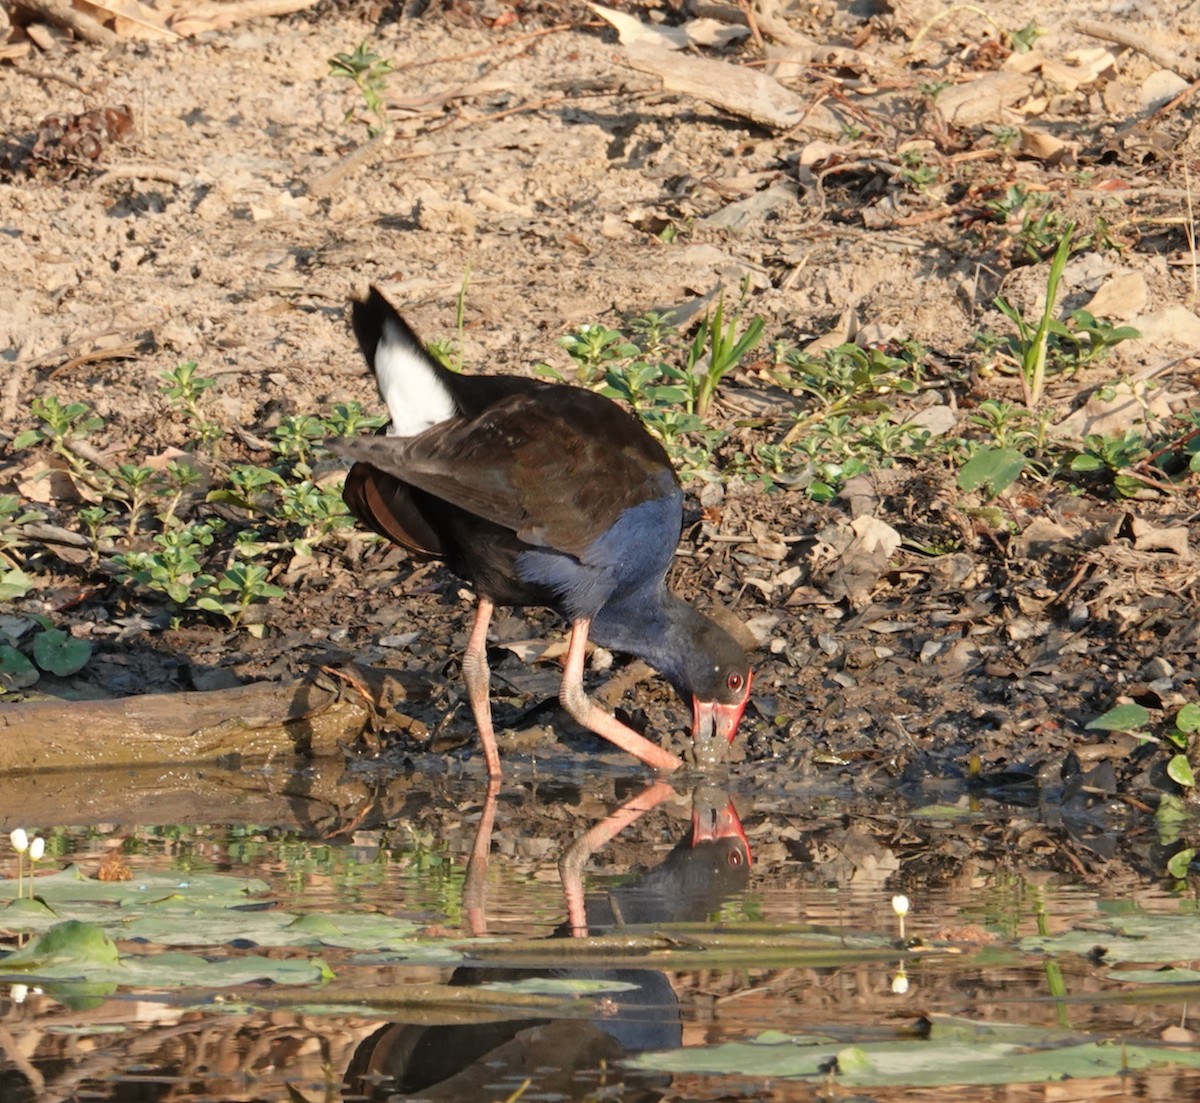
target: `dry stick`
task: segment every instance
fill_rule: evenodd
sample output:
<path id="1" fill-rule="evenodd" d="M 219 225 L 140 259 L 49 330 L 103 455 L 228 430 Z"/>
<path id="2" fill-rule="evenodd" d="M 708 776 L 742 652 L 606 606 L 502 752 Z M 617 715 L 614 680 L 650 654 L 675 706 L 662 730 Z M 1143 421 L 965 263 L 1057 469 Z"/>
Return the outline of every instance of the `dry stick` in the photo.
<path id="1" fill-rule="evenodd" d="M 1164 116 L 1172 112 L 1195 93 L 1200 87 L 1200 78 L 1198 78 L 1175 97 L 1159 108 L 1150 116 L 1150 122 L 1157 122 Z"/>
<path id="2" fill-rule="evenodd" d="M 165 165 L 145 164 L 129 164 L 115 166 L 103 173 L 95 182 L 95 186 L 100 187 L 121 180 L 151 180 L 183 186 L 195 180 L 195 175 Z"/>
<path id="3" fill-rule="evenodd" d="M 389 130 L 375 136 L 354 150 L 331 168 L 320 174 L 309 183 L 307 189 L 310 194 L 317 197 L 326 197 L 339 187 L 343 178 L 353 169 L 364 163 L 380 151 L 393 140 L 393 133 Z"/>
<path id="4" fill-rule="evenodd" d="M 1087 18 L 1080 18 L 1075 21 L 1076 29 L 1085 34 L 1135 50 L 1161 66 L 1193 80 L 1200 76 L 1200 64 L 1159 45 L 1143 34 L 1118 26 Z"/>
<path id="5" fill-rule="evenodd" d="M 755 45 L 761 52 L 764 48 L 764 43 L 753 8 L 751 0 L 736 0 L 744 16 L 746 24 L 749 29 Z"/>
<path id="6" fill-rule="evenodd" d="M 70 31 L 84 41 L 108 47 L 118 45 L 122 40 L 118 35 L 90 16 L 75 10 L 67 0 L 15 0 L 14 8 L 32 13 L 54 25 Z"/>
<path id="7" fill-rule="evenodd" d="M 58 82 L 76 90 L 85 96 L 90 96 L 94 95 L 94 89 L 86 87 L 82 84 L 60 74 L 54 72 L 17 65 L 13 67 L 17 73 L 39 81 Z"/>
<path id="8" fill-rule="evenodd" d="M 63 363 L 52 370 L 47 376 L 47 380 L 53 380 L 63 373 L 85 364 L 110 360 L 134 358 L 141 346 L 141 341 L 122 345 L 95 349 L 77 356 Z"/>
<path id="9" fill-rule="evenodd" d="M 787 23 L 780 10 L 779 0 L 756 0 L 756 21 L 760 29 L 776 42 L 784 46 L 801 47 L 814 45 L 813 39 L 795 30 Z"/>

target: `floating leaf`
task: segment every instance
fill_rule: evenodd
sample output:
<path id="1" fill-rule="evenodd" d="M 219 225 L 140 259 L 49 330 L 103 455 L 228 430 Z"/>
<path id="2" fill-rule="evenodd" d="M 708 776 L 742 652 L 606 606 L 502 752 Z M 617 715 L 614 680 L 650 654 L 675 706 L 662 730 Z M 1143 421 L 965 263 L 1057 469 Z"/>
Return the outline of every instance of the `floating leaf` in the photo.
<path id="1" fill-rule="evenodd" d="M 1190 865 L 1196 855 L 1196 848 L 1186 848 L 1176 853 L 1168 860 L 1167 871 L 1173 877 L 1179 880 L 1185 879 L 1188 873 Z M 1194 975 L 1194 979 L 1200 979 L 1200 976 Z"/>
<path id="2" fill-rule="evenodd" d="M 787 1077 L 836 1082 L 841 1087 L 925 1087 L 1077 1081 L 1126 1075 L 1130 1070 L 1154 1067 L 1200 1067 L 1200 1051 L 1193 1048 L 1171 1050 L 1164 1047 L 1080 1040 L 1080 1036 L 1036 1027 L 968 1022 L 936 1016 L 927 1037 L 869 1042 L 849 1046 L 813 1036 L 790 1037 L 780 1042 L 762 1035 L 754 1041 L 689 1047 L 667 1052 L 648 1052 L 623 1063 L 630 1067 L 672 1073 L 719 1074 L 749 1077 Z"/>
<path id="3" fill-rule="evenodd" d="M 1094 719 L 1086 725 L 1086 730 L 1096 730 L 1126 732 L 1133 732 L 1145 727 L 1150 718 L 1150 713 L 1146 708 L 1136 703 L 1129 703 L 1116 706 Z"/>
<path id="4" fill-rule="evenodd" d="M 32 943 L 15 951 L 0 961 L 0 972 L 46 972 L 53 966 L 64 966 L 72 968 L 115 966 L 118 960 L 117 948 L 111 939 L 100 927 L 76 920 L 67 920 L 53 926 Z"/>
<path id="5" fill-rule="evenodd" d="M 49 629 L 38 634 L 34 639 L 33 652 L 36 663 L 44 671 L 62 677 L 68 676 L 76 673 L 85 666 L 92 654 L 92 645 L 90 641 L 72 638 L 64 629 Z"/>

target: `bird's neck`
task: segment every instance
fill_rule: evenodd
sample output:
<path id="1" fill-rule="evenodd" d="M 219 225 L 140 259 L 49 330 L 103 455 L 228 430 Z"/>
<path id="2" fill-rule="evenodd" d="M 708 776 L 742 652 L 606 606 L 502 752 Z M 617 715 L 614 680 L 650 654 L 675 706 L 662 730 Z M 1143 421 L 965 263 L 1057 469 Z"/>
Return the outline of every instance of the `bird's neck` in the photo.
<path id="1" fill-rule="evenodd" d="M 610 601 L 592 621 L 590 637 L 601 646 L 636 656 L 647 663 L 669 680 L 685 699 L 690 699 L 691 679 L 687 673 L 690 663 L 694 662 L 693 643 L 698 629 L 707 619 L 660 583 L 652 592 L 638 591 L 619 601 Z"/>

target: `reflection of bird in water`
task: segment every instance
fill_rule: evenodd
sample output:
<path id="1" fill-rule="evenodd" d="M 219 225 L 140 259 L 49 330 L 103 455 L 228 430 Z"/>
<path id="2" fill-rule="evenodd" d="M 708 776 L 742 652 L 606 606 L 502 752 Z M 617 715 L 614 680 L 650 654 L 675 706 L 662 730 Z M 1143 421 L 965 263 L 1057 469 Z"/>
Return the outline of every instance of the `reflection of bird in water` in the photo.
<path id="1" fill-rule="evenodd" d="M 451 985 L 475 985 L 540 978 L 599 980 L 622 985 L 622 989 L 596 994 L 603 1008 L 589 1019 L 526 1019 L 459 1025 L 389 1024 L 361 1043 L 344 1078 L 346 1099 L 454 1101 L 504 1098 L 532 1076 L 531 1096 L 580 1101 L 594 1098 L 603 1067 L 645 1050 L 680 1048 L 683 1039 L 679 1001 L 665 973 L 653 969 L 605 968 L 519 969 L 463 966 L 452 975 Z M 704 920 L 746 885 L 751 861 L 747 842 L 731 802 L 710 790 L 694 798 L 692 832 L 658 865 L 631 883 L 585 897 L 587 931 L 594 935 L 624 926 Z M 620 1071 L 606 1075 L 623 1083 L 622 1103 L 644 1103 L 661 1098 L 671 1082 L 669 1075 L 633 1075 Z M 588 855 L 575 852 L 575 861 L 563 860 L 564 883 L 575 876 L 567 867 L 580 867 Z M 556 937 L 580 932 L 573 920 L 556 932 Z M 639 814 L 662 799 L 643 804 Z"/>

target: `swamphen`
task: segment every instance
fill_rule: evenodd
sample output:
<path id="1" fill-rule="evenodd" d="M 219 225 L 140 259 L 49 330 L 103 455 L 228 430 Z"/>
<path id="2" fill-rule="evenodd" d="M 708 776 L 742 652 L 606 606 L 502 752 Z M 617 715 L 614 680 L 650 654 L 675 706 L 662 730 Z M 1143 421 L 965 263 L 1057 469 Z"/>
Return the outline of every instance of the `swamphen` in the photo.
<path id="1" fill-rule="evenodd" d="M 573 719 L 654 768 L 672 770 L 682 762 L 593 703 L 582 688 L 586 640 L 641 658 L 667 677 L 693 709 L 693 741 L 698 760 L 711 760 L 733 740 L 750 691 L 751 673 L 744 650 L 727 632 L 670 591 L 665 580 L 682 526 L 682 489 L 665 451 L 635 417 L 608 399 L 585 389 L 510 376 L 457 374 L 440 365 L 376 288 L 352 307 L 352 326 L 392 417 L 386 435 L 332 440 L 331 448 L 355 462 L 346 479 L 344 498 L 359 522 L 415 553 L 441 559 L 478 592 L 478 608 L 461 666 L 491 777 L 501 773 L 490 708 L 486 637 L 494 605 L 550 607 L 570 621 L 571 631 L 559 697 Z"/>

